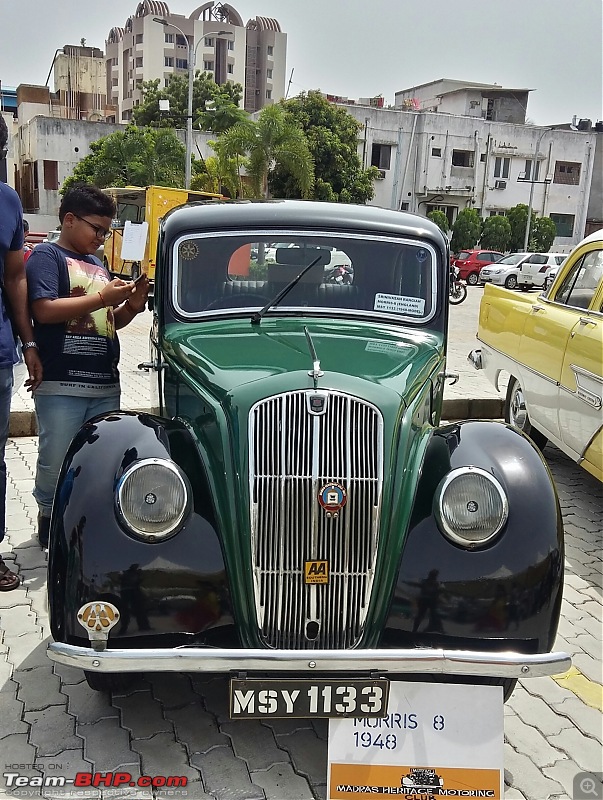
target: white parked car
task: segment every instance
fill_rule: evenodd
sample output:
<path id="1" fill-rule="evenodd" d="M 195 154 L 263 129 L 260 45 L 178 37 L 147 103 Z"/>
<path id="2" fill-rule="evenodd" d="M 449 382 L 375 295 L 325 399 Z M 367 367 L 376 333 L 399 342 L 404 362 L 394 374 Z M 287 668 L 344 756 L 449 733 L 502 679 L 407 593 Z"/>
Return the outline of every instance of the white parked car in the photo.
<path id="1" fill-rule="evenodd" d="M 552 253 L 532 253 L 520 266 L 518 277 L 518 283 L 522 290 L 527 291 L 530 287 L 543 288 L 545 285 L 545 277 L 549 268 L 554 266 L 558 268 L 565 260 L 568 254 Z"/>
<path id="2" fill-rule="evenodd" d="M 557 275 L 561 265 L 556 265 L 548 268 L 547 272 L 545 274 L 544 289 L 548 290 L 554 281 Z"/>
<path id="3" fill-rule="evenodd" d="M 503 286 L 509 289 L 515 289 L 518 285 L 519 266 L 530 257 L 531 253 L 513 253 L 502 258 L 498 261 L 484 267 L 480 271 L 479 279 L 481 284 L 490 283 Z"/>

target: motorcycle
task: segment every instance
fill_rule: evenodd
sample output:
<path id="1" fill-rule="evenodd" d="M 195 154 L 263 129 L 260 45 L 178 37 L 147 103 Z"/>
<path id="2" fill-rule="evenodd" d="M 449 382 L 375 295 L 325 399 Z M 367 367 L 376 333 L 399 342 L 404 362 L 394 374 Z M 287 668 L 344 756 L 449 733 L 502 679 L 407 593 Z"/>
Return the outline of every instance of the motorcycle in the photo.
<path id="1" fill-rule="evenodd" d="M 457 305 L 463 302 L 467 296 L 467 287 L 465 281 L 461 280 L 459 276 L 460 272 L 457 266 L 452 266 L 450 269 L 449 298 L 450 304 Z"/>

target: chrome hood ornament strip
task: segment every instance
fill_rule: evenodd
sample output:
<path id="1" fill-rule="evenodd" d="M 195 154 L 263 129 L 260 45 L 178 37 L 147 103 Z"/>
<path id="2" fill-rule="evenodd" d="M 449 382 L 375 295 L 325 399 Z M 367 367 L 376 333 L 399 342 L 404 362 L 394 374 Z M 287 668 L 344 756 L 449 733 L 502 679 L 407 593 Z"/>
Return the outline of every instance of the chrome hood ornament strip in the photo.
<path id="1" fill-rule="evenodd" d="M 318 379 L 324 375 L 324 373 L 321 369 L 316 350 L 312 339 L 307 327 L 304 326 L 304 331 L 310 352 L 311 357 L 313 362 L 313 366 L 312 370 L 308 372 L 308 375 L 313 378 L 314 384 L 314 390 L 318 389 Z"/>

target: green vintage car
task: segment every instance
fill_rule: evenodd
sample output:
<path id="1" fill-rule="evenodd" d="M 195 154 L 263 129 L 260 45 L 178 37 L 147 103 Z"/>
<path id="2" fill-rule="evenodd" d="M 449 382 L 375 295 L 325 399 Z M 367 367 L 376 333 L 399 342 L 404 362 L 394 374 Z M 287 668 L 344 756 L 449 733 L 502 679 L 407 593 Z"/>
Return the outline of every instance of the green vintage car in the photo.
<path id="1" fill-rule="evenodd" d="M 563 576 L 562 523 L 554 484 L 538 450 L 519 431 L 501 423 L 476 421 L 440 425 L 446 366 L 449 246 L 438 228 L 422 217 L 369 207 L 293 201 L 199 203 L 171 211 L 163 221 L 158 248 L 150 359 L 153 413 L 118 412 L 93 419 L 75 437 L 63 467 L 53 509 L 49 569 L 52 660 L 82 668 L 92 688 L 111 689 L 132 673 L 147 671 L 221 672 L 232 676 L 232 716 L 280 716 L 385 715 L 389 679 L 500 683 L 508 696 L 518 677 L 562 672 L 570 663 L 565 653 L 551 653 L 559 615 Z M 330 266 L 333 251 L 348 255 L 345 273 Z M 272 259 L 263 256 L 276 241 Z"/>

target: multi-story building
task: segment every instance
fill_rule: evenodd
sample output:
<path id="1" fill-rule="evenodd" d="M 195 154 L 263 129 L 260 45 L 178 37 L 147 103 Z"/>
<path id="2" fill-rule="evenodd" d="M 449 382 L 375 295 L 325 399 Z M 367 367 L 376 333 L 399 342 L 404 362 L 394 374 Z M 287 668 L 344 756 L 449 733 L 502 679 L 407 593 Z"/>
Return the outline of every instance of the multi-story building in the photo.
<path id="1" fill-rule="evenodd" d="M 81 119 L 91 121 L 102 121 L 113 112 L 107 105 L 106 80 L 106 63 L 103 51 L 94 47 L 66 45 L 62 49 L 56 51 L 52 67 L 54 74 L 54 88 L 53 105 L 60 116 L 67 119 Z"/>
<path id="2" fill-rule="evenodd" d="M 113 121 L 130 121 L 133 109 L 142 101 L 142 83 L 159 78 L 161 86 L 166 86 L 173 74 L 188 75 L 190 50 L 192 45 L 194 56 L 194 69 L 211 74 L 217 83 L 236 82 L 244 87 L 243 105 L 246 111 L 253 112 L 284 97 L 285 87 L 286 37 L 275 18 L 256 17 L 245 24 L 238 13 L 231 5 L 209 1 L 187 16 L 171 14 L 167 3 L 156 0 L 141 0 L 133 16 L 129 17 L 124 26 L 111 28 L 106 43 L 106 92 L 110 102 L 117 108 Z M 164 20 L 166 24 L 160 24 L 156 20 Z"/>
<path id="3" fill-rule="evenodd" d="M 477 208 L 482 217 L 504 213 L 518 203 L 529 204 L 531 194 L 533 210 L 540 216 L 551 216 L 557 227 L 556 250 L 567 250 L 584 236 L 591 198 L 597 138 L 601 135 L 595 128 L 585 131 L 490 121 L 480 116 L 457 116 L 441 112 L 394 109 L 387 110 L 346 105 L 346 110 L 362 124 L 358 149 L 365 166 L 374 165 L 380 169 L 372 204 L 426 215 L 434 209 L 444 211 L 451 225 L 464 207 Z"/>

